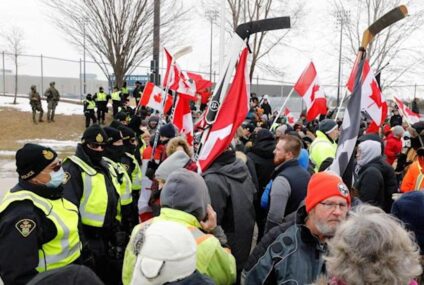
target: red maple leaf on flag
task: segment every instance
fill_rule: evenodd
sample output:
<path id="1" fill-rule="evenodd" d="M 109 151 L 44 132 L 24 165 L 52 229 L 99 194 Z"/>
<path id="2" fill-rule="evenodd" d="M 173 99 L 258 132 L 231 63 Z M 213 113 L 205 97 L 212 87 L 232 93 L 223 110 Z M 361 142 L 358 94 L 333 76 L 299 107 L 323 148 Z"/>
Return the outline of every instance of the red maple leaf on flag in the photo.
<path id="1" fill-rule="evenodd" d="M 371 84 L 371 88 L 372 92 L 370 96 L 369 96 L 374 102 L 378 107 L 379 108 L 381 108 L 383 104 L 382 99 L 381 92 L 376 81 L 374 79 Z"/>
<path id="2" fill-rule="evenodd" d="M 158 103 L 160 103 L 162 101 L 162 97 L 160 93 L 158 93 L 153 96 L 155 101 Z"/>

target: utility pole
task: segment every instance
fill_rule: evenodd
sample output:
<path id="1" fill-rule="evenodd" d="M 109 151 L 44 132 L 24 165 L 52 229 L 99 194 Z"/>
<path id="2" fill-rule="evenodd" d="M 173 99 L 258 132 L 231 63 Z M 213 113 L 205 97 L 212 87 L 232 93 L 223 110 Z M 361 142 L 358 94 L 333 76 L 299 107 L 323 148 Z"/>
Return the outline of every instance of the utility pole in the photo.
<path id="1" fill-rule="evenodd" d="M 337 12 L 337 20 L 340 24 L 340 35 L 339 56 L 338 74 L 337 93 L 337 99 L 336 108 L 338 108 L 340 100 L 341 86 L 341 75 L 342 55 L 343 34 L 343 27 L 344 23 L 348 21 L 350 16 L 350 11 L 346 10 L 342 10 Z"/>
<path id="2" fill-rule="evenodd" d="M 84 18 L 83 27 L 83 94 L 85 95 L 87 94 L 86 87 L 87 83 L 86 85 L 86 21 Z"/>
<path id="3" fill-rule="evenodd" d="M 218 12 L 219 11 L 215 10 L 210 9 L 212 10 L 207 10 L 205 15 L 206 17 L 210 22 L 210 65 L 209 76 L 211 82 L 212 80 L 212 58 L 213 40 L 213 24 L 214 22 L 218 16 Z"/>
<path id="4" fill-rule="evenodd" d="M 153 58 L 151 62 L 151 76 L 150 80 L 156 85 L 159 86 L 160 84 L 159 69 L 159 60 L 160 38 L 160 0 L 154 0 L 154 9 L 153 30 Z"/>

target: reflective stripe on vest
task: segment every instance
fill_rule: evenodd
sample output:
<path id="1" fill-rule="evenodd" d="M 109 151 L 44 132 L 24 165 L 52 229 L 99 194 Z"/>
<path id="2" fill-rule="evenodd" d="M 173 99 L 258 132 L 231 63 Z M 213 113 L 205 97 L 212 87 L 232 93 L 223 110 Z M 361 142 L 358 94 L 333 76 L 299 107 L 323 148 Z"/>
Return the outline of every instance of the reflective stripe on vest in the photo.
<path id="1" fill-rule="evenodd" d="M 132 193 L 131 195 L 132 187 L 132 183 L 130 178 L 124 167 L 119 163 L 117 163 L 110 159 L 106 157 L 104 157 L 105 161 L 115 170 L 118 175 L 122 175 L 122 181 L 120 184 L 118 194 L 119 192 L 120 197 L 121 205 L 128 205 L 132 203 Z"/>
<path id="2" fill-rule="evenodd" d="M 118 91 L 114 92 L 111 94 L 111 96 L 112 100 L 115 101 L 121 101 L 120 94 L 120 92 Z"/>
<path id="3" fill-rule="evenodd" d="M 106 187 L 105 175 L 98 172 L 78 157 L 76 156 L 70 156 L 69 159 L 79 166 L 80 166 L 83 171 L 81 175 L 83 183 L 83 193 L 79 207 L 82 223 L 85 225 L 96 227 L 103 227 L 108 205 L 108 193 Z M 117 211 L 118 209 L 117 219 L 120 220 L 120 203 L 117 203 Z M 114 184 L 112 174 L 112 181 L 115 187 L 119 186 Z"/>
<path id="4" fill-rule="evenodd" d="M 57 232 L 55 237 L 47 243 L 41 245 L 41 249 L 38 250 L 39 262 L 36 271 L 41 272 L 57 268 L 63 267 L 70 264 L 80 256 L 81 250 L 81 245 L 78 232 L 78 209 L 74 204 L 65 199 L 50 200 L 37 195 L 35 193 L 25 190 L 14 193 L 7 193 L 0 206 L 0 212 L 2 212 L 12 203 L 18 201 L 28 200 L 32 202 L 34 206 L 43 211 L 47 218 L 54 223 Z"/>
<path id="5" fill-rule="evenodd" d="M 201 231 L 198 228 L 191 226 L 186 227 L 189 229 L 196 242 L 197 245 L 201 244 L 204 241 L 211 237 L 213 235 L 207 234 L 206 234 Z"/>
<path id="6" fill-rule="evenodd" d="M 94 110 L 96 105 L 95 106 L 95 102 L 92 100 L 86 100 L 84 101 L 88 104 L 87 107 L 88 110 Z"/>
<path id="7" fill-rule="evenodd" d="M 419 175 L 417 177 L 414 190 L 421 190 L 421 186 L 424 179 L 424 176 L 422 172 L 422 169 L 419 163 L 418 164 Z"/>
<path id="8" fill-rule="evenodd" d="M 106 93 L 102 92 L 98 92 L 100 93 L 97 93 L 96 101 L 107 101 L 107 97 Z"/>
<path id="9" fill-rule="evenodd" d="M 137 191 L 141 190 L 142 174 L 142 172 L 139 164 L 137 160 L 134 155 L 130 154 L 131 153 L 126 153 L 126 154 L 130 159 L 131 157 L 132 162 L 135 166 L 131 174 L 132 180 L 132 189 L 133 191 Z"/>

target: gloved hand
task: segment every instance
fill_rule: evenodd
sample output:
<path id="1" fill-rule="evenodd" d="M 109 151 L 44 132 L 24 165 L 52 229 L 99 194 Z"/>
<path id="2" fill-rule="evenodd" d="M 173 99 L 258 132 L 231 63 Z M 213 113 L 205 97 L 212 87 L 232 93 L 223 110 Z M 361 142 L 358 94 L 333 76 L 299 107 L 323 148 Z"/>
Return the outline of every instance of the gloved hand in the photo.
<path id="1" fill-rule="evenodd" d="M 154 160 L 150 160 L 148 163 L 147 168 L 145 175 L 151 180 L 153 180 L 155 176 L 155 172 L 159 165 Z"/>

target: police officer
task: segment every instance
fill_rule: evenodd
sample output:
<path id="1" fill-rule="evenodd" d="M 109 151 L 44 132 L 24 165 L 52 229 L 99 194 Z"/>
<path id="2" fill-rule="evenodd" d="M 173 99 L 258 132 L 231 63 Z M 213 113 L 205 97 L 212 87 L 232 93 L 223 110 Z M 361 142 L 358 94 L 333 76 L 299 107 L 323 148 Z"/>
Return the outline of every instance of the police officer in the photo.
<path id="1" fill-rule="evenodd" d="M 39 111 L 39 122 L 43 122 L 42 117 L 44 112 L 42 107 L 41 98 L 39 94 L 36 90 L 36 86 L 35 85 L 31 85 L 31 90 L 29 94 L 30 104 L 32 108 L 32 113 L 33 123 L 36 124 L 37 124 L 36 117 L 36 111 Z"/>
<path id="2" fill-rule="evenodd" d="M 105 118 L 105 114 L 107 111 L 107 105 L 109 98 L 109 97 L 104 91 L 103 87 L 99 87 L 99 92 L 96 93 L 93 98 L 95 100 L 97 107 L 97 118 L 100 124 L 104 124 Z"/>
<path id="3" fill-rule="evenodd" d="M 136 81 L 135 83 L 135 87 L 133 91 L 133 98 L 134 96 L 136 106 L 138 106 L 141 95 L 144 90 L 144 86 L 142 85 L 140 81 Z"/>
<path id="4" fill-rule="evenodd" d="M 92 96 L 91 94 L 87 94 L 86 98 L 83 102 L 84 108 L 85 122 L 85 126 L 87 129 L 90 125 L 90 122 L 91 120 L 94 125 L 97 122 L 95 114 L 95 109 L 96 105 L 94 99 L 93 101 Z"/>
<path id="5" fill-rule="evenodd" d="M 60 95 L 58 91 L 55 87 L 55 82 L 51 82 L 49 88 L 45 91 L 44 95 L 46 98 L 48 104 L 47 121 L 48 122 L 54 122 L 55 110 L 59 100 L 60 100 Z"/>
<path id="6" fill-rule="evenodd" d="M 129 97 L 129 91 L 127 87 L 127 83 L 125 80 L 123 83 L 122 89 L 121 87 L 122 100 L 127 100 Z"/>
<path id="7" fill-rule="evenodd" d="M 79 262 L 81 253 L 81 245 L 78 230 L 78 210 L 75 205 L 63 197 L 62 183 L 64 179 L 64 172 L 56 152 L 50 148 L 35 144 L 28 143 L 16 152 L 16 163 L 19 181 L 4 197 L 0 207 L 0 276 L 6 284 L 25 284 L 38 273 L 66 266 L 70 264 Z"/>
<path id="8" fill-rule="evenodd" d="M 138 161 L 135 156 L 138 145 L 136 134 L 133 130 L 128 127 L 124 126 L 120 126 L 118 129 L 122 132 L 123 138 L 123 142 L 125 155 L 121 158 L 121 162 L 126 170 L 132 182 L 132 187 L 133 207 L 136 213 L 138 213 L 138 202 L 140 194 L 141 189 L 142 173 L 140 165 Z"/>
<path id="9" fill-rule="evenodd" d="M 99 125 L 95 124 L 85 130 L 81 142 L 77 146 L 75 155 L 66 158 L 63 165 L 65 171 L 64 196 L 72 202 L 79 208 L 81 228 L 84 235 L 83 241 L 83 249 L 88 252 L 93 256 L 94 262 L 92 268 L 105 284 L 120 284 L 120 270 L 115 265 L 117 244 L 121 243 L 122 236 L 124 236 L 121 231 L 121 209 L 119 192 L 120 186 L 117 180 L 116 173 L 103 158 L 104 152 L 104 148 L 107 142 L 108 138 L 103 129 Z"/>
<path id="10" fill-rule="evenodd" d="M 113 111 L 113 116 L 114 118 L 118 111 L 118 108 L 121 107 L 122 97 L 121 91 L 119 91 L 118 86 L 115 86 L 111 95 Z"/>
<path id="11" fill-rule="evenodd" d="M 105 147 L 104 158 L 117 173 L 117 179 L 120 185 L 120 198 L 123 230 L 130 236 L 132 229 L 138 222 L 137 213 L 133 207 L 132 190 L 132 182 L 125 166 L 121 161 L 125 154 L 125 150 L 121 131 L 112 127 L 103 127 L 108 137 L 107 143 Z"/>

